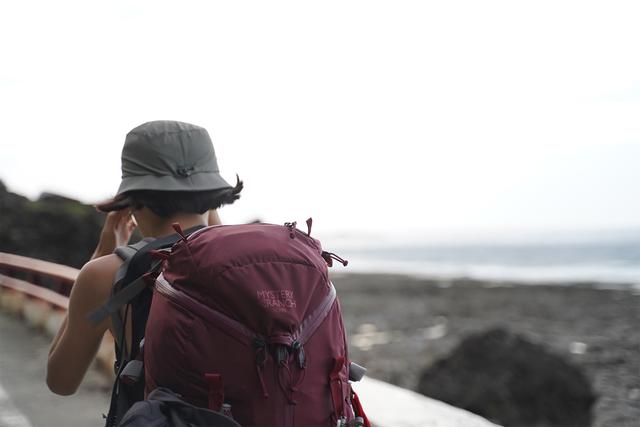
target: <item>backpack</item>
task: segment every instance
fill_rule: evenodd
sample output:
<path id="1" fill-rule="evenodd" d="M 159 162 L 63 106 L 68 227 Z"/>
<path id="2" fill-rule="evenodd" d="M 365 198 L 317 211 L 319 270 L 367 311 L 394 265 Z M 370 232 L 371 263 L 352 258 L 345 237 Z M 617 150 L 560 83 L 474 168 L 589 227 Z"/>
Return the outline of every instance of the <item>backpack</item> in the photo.
<path id="1" fill-rule="evenodd" d="M 157 259 L 140 278 L 125 286 L 112 300 L 135 286 L 142 289 L 131 302 L 134 323 L 136 319 L 137 298 L 151 291 L 145 286 L 157 273 L 152 298 L 141 299 L 150 301 L 143 337 L 137 336 L 134 325 L 134 342 L 142 343 L 140 351 L 133 352 L 126 366 L 121 356 L 114 392 L 116 415 L 109 417 L 114 425 L 124 420 L 122 411 L 141 399 L 140 390 L 150 399 L 160 388 L 175 394 L 186 404 L 228 414 L 241 426 L 345 426 L 370 425 L 348 380 L 363 373 L 349 361 L 345 331 L 335 289 L 328 276 L 328 267 L 336 260 L 347 265 L 339 256 L 322 250 L 320 242 L 310 236 L 311 220 L 307 220 L 308 233 L 298 230 L 295 222 L 283 225 L 257 224 L 215 226 L 184 232 L 176 226 L 175 244 L 155 241 L 137 250 Z M 102 312 L 117 313 L 125 298 L 121 297 Z M 129 394 L 126 389 L 138 391 Z"/>

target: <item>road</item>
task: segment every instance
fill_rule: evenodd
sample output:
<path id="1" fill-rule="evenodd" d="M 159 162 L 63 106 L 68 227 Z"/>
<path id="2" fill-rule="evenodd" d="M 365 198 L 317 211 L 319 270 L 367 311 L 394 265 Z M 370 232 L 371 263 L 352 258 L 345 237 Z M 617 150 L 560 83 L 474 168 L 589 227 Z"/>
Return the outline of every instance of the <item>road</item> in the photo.
<path id="1" fill-rule="evenodd" d="M 45 369 L 50 339 L 27 326 L 23 322 L 0 311 L 0 427 L 87 427 L 103 425 L 102 414 L 106 412 L 108 407 L 110 386 L 104 378 L 94 370 L 90 370 L 81 387 L 75 395 L 68 397 L 57 396 L 50 392 L 45 383 Z"/>

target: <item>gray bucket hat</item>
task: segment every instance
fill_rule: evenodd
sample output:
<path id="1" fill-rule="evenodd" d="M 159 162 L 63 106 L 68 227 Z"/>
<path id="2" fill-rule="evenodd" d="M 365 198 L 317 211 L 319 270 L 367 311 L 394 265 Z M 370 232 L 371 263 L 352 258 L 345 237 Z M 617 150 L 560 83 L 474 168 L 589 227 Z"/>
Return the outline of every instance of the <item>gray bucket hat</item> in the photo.
<path id="1" fill-rule="evenodd" d="M 136 127 L 127 134 L 121 156 L 122 180 L 116 195 L 133 190 L 188 191 L 213 190 L 232 187 L 220 175 L 214 148 L 208 133 L 204 128 L 192 124 L 175 121 L 151 121 Z"/>

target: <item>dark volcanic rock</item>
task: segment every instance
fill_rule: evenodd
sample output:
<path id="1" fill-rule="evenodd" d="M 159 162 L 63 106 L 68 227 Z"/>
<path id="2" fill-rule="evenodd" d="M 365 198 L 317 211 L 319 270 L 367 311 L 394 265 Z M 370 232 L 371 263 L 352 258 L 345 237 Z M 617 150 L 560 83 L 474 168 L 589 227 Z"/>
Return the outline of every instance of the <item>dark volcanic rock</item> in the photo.
<path id="1" fill-rule="evenodd" d="M 481 415 L 506 426 L 591 426 L 591 408 L 596 399 L 589 382 L 581 370 L 564 359 L 549 352 L 545 347 L 532 343 L 517 335 L 502 329 L 495 329 L 467 337 L 449 357 L 439 361 L 422 373 L 417 390 L 428 396 Z"/>
<path id="2" fill-rule="evenodd" d="M 55 262 L 79 268 L 89 259 L 97 243 L 105 215 L 100 213 L 92 207 L 72 199 L 56 195 L 45 193 L 36 201 L 32 201 L 22 196 L 9 192 L 0 181 L 0 251 L 12 253 Z"/>

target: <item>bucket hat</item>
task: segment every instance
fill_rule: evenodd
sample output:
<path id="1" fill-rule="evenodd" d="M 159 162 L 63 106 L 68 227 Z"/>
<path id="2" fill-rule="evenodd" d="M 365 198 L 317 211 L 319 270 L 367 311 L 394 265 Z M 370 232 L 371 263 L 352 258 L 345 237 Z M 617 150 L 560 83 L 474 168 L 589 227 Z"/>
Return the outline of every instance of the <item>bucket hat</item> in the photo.
<path id="1" fill-rule="evenodd" d="M 220 176 L 214 148 L 208 133 L 205 128 L 188 123 L 176 121 L 161 120 L 148 122 L 133 129 L 126 135 L 121 157 L 121 182 L 114 198 L 94 205 L 100 210 L 106 212 L 128 207 L 129 200 L 124 193 L 135 190 L 178 191 L 201 191 L 231 188 L 231 185 Z"/>
<path id="2" fill-rule="evenodd" d="M 213 190 L 231 187 L 220 175 L 214 148 L 208 133 L 205 128 L 184 122 L 163 120 L 147 122 L 131 130 L 126 137 L 121 158 L 122 179 L 116 195 L 133 190 L 188 191 Z"/>

